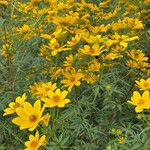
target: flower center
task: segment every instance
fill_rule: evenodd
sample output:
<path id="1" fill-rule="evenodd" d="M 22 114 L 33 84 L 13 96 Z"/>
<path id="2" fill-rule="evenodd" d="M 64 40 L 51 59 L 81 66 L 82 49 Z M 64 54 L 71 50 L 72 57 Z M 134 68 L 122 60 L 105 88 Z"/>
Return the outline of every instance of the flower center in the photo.
<path id="1" fill-rule="evenodd" d="M 56 94 L 53 98 L 54 103 L 55 102 L 59 102 L 60 101 L 60 97 L 57 95 Z"/>
<path id="2" fill-rule="evenodd" d="M 32 141 L 30 144 L 31 148 L 36 148 L 36 147 L 38 143 L 37 141 Z"/>
<path id="3" fill-rule="evenodd" d="M 49 91 L 50 89 L 51 88 L 47 87 L 46 86 L 45 91 Z"/>
<path id="4" fill-rule="evenodd" d="M 14 106 L 14 108 L 16 108 L 20 107 L 20 105 L 17 101 Z"/>
<path id="5" fill-rule="evenodd" d="M 76 81 L 75 80 L 75 77 L 70 77 L 69 81 L 72 82 Z"/>
<path id="6" fill-rule="evenodd" d="M 90 47 L 89 52 L 94 53 L 94 49 L 92 47 L 91 49 Z"/>
<path id="7" fill-rule="evenodd" d="M 140 105 L 144 104 L 144 100 L 142 99 L 140 99 L 138 104 Z"/>
<path id="8" fill-rule="evenodd" d="M 139 56 L 139 53 L 135 53 L 134 55 L 136 59 L 137 58 L 138 60 Z"/>
<path id="9" fill-rule="evenodd" d="M 149 83 L 145 82 L 144 85 L 146 87 L 150 86 L 149 85 Z"/>
<path id="10" fill-rule="evenodd" d="M 33 115 L 32 114 L 29 118 L 29 119 L 31 122 L 35 122 L 37 120 L 37 116 Z"/>

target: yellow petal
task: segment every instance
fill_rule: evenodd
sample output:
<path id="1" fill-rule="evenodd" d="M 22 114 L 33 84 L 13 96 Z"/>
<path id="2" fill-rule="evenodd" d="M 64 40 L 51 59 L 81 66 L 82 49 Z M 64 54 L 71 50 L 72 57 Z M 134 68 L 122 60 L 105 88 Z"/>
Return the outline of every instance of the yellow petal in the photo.
<path id="1" fill-rule="evenodd" d="M 28 102 L 25 102 L 23 106 L 24 110 L 27 114 L 32 114 L 33 113 L 33 109 L 32 105 Z"/>
<path id="2" fill-rule="evenodd" d="M 126 48 L 127 48 L 128 44 L 127 42 L 122 42 L 124 41 L 120 42 L 120 45 Z"/>
<path id="3" fill-rule="evenodd" d="M 143 108 L 141 107 L 137 107 L 136 106 L 135 111 L 138 113 L 143 111 Z"/>
<path id="4" fill-rule="evenodd" d="M 44 141 L 45 141 L 46 137 L 44 134 L 39 140 L 38 143 L 39 148 L 41 145 L 43 145 Z"/>
<path id="5" fill-rule="evenodd" d="M 40 113 L 41 109 L 41 102 L 42 101 L 38 100 L 34 103 L 34 110 L 38 113 Z"/>

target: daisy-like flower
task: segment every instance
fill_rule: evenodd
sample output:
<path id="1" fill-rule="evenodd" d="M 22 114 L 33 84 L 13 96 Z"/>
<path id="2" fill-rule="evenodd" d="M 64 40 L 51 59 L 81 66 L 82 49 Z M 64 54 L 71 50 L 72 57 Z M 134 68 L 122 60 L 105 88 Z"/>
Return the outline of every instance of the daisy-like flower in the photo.
<path id="1" fill-rule="evenodd" d="M 80 86 L 81 82 L 79 81 L 83 76 L 83 74 L 82 73 L 78 73 L 75 72 L 71 73 L 64 73 L 64 74 L 67 79 L 62 80 L 61 83 L 64 84 L 64 87 L 68 87 L 68 90 L 71 91 L 74 85 L 76 86 Z"/>
<path id="2" fill-rule="evenodd" d="M 80 49 L 81 53 L 82 53 L 86 55 L 95 56 L 97 56 L 104 51 L 102 51 L 103 46 L 100 47 L 99 44 L 95 44 L 91 47 L 88 45 L 84 45 L 84 49 Z"/>
<path id="3" fill-rule="evenodd" d="M 146 55 L 141 51 L 143 50 L 133 50 L 135 49 L 131 50 L 130 52 L 127 52 L 128 56 L 134 60 L 139 61 L 147 61 L 148 59 L 149 58 L 144 56 Z"/>
<path id="4" fill-rule="evenodd" d="M 25 144 L 26 147 L 25 150 L 38 150 L 40 146 L 41 147 L 43 144 L 44 146 L 46 136 L 44 135 L 41 137 L 39 137 L 39 133 L 40 132 L 36 131 L 35 136 L 31 135 L 29 135 L 29 141 L 26 141 Z"/>
<path id="5" fill-rule="evenodd" d="M 58 106 L 56 107 L 63 107 L 68 103 L 70 102 L 70 99 L 67 99 L 66 97 L 68 93 L 68 91 L 65 91 L 65 90 L 61 92 L 60 88 L 59 90 L 58 88 L 55 92 L 51 91 L 48 92 L 48 97 L 46 98 L 42 98 L 42 101 L 46 102 L 45 103 L 45 107 L 50 107 L 50 108 Z"/>
<path id="6" fill-rule="evenodd" d="M 28 129 L 27 128 L 31 131 L 32 131 L 39 125 L 37 124 L 41 121 L 43 110 L 44 112 L 44 108 L 45 107 L 41 108 L 41 102 L 42 101 L 38 100 L 34 103 L 34 106 L 32 106 L 29 102 L 25 102 L 23 106 L 23 108 L 18 108 L 16 111 L 16 112 L 18 116 L 19 117 L 14 118 L 12 121 L 12 122 L 20 127 L 20 130 L 24 129 Z"/>
<path id="7" fill-rule="evenodd" d="M 26 24 L 25 24 L 21 27 L 17 28 L 17 31 L 21 34 L 23 34 L 29 32 L 31 30 L 30 26 L 29 26 Z"/>
<path id="8" fill-rule="evenodd" d="M 142 90 L 150 90 L 150 78 L 149 78 L 145 80 L 144 79 L 140 79 L 140 81 L 135 80 L 137 81 L 135 81 L 138 87 Z"/>
<path id="9" fill-rule="evenodd" d="M 144 91 L 144 93 L 143 93 L 141 97 L 141 95 L 138 91 L 134 91 L 133 94 L 132 98 L 131 96 L 131 101 L 128 101 L 129 103 L 136 106 L 135 111 L 138 112 L 142 112 L 144 108 L 145 109 L 150 109 L 150 102 L 149 91 Z"/>
<path id="10" fill-rule="evenodd" d="M 9 107 L 4 110 L 4 112 L 3 116 L 7 115 L 14 114 L 18 108 L 22 107 L 26 99 L 27 98 L 25 93 L 21 96 L 23 97 L 18 96 L 15 101 L 16 102 L 13 102 L 9 103 Z"/>

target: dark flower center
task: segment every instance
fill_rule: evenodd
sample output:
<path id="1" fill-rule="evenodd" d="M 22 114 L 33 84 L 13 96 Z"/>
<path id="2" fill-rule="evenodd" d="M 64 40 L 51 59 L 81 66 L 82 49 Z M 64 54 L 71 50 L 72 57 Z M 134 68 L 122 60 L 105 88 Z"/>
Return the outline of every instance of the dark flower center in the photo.
<path id="1" fill-rule="evenodd" d="M 37 116 L 33 115 L 32 114 L 29 118 L 29 119 L 31 122 L 35 122 L 37 120 Z"/>

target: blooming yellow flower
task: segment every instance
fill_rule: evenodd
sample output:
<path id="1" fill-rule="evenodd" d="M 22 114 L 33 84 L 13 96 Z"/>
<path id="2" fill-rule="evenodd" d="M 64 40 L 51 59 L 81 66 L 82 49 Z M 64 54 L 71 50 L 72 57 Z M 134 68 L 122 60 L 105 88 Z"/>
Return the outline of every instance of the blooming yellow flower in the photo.
<path id="1" fill-rule="evenodd" d="M 71 91 L 74 85 L 76 86 L 80 86 L 81 82 L 79 81 L 83 76 L 83 74 L 82 73 L 78 73 L 75 72 L 71 73 L 64 73 L 64 74 L 67 79 L 62 80 L 61 83 L 64 84 L 64 87 L 68 87 L 68 90 Z"/>
<path id="2" fill-rule="evenodd" d="M 34 103 L 34 106 L 32 106 L 29 102 L 25 102 L 23 106 L 23 108 L 18 108 L 16 111 L 16 112 L 18 116 L 18 117 L 15 118 L 11 121 L 15 124 L 19 126 L 20 126 L 20 130 L 29 128 L 30 131 L 32 131 L 36 128 L 38 124 L 41 120 L 43 111 L 44 111 L 44 106 L 42 109 L 41 106 L 41 102 L 42 101 L 38 100 Z"/>
<path id="3" fill-rule="evenodd" d="M 51 54 L 52 56 L 56 56 L 59 53 L 63 51 L 68 51 L 68 50 L 71 50 L 71 48 L 68 47 L 66 47 L 66 45 L 61 46 L 59 43 L 59 42 L 55 41 L 54 38 L 53 41 L 51 40 L 51 42 L 50 43 L 48 43 L 48 46 L 45 47 L 51 51 Z M 53 43 L 54 42 L 54 43 Z"/>
<path id="4" fill-rule="evenodd" d="M 150 65 L 147 63 L 142 61 L 138 61 L 130 60 L 128 62 L 127 60 L 127 65 L 132 68 L 138 68 L 139 69 L 146 68 Z"/>
<path id="5" fill-rule="evenodd" d="M 141 51 L 143 50 L 133 50 L 135 49 L 131 50 L 130 52 L 127 52 L 128 56 L 134 60 L 141 61 L 147 61 L 148 59 L 149 58 L 144 56 L 146 55 Z"/>
<path id="6" fill-rule="evenodd" d="M 97 56 L 104 51 L 102 51 L 103 46 L 99 47 L 99 44 L 95 44 L 91 47 L 88 45 L 84 45 L 84 49 L 80 49 L 80 50 L 83 54 L 93 56 Z"/>
<path id="7" fill-rule="evenodd" d="M 30 87 L 31 92 L 38 98 L 45 97 L 47 96 L 48 91 L 51 91 L 49 90 L 54 91 L 57 87 L 56 83 L 49 82 L 43 83 L 39 82 L 41 83 L 35 83 L 32 85 Z"/>
<path id="8" fill-rule="evenodd" d="M 91 71 L 96 72 L 94 71 L 99 71 L 101 66 L 101 64 L 96 60 L 94 60 L 90 62 L 88 66 L 88 70 Z"/>
<path id="9" fill-rule="evenodd" d="M 135 82 L 136 82 L 138 87 L 142 90 L 150 90 L 150 78 L 149 78 L 145 80 L 143 79 L 142 79 L 139 81 L 136 80 Z"/>
<path id="10" fill-rule="evenodd" d="M 67 99 L 66 97 L 68 93 L 68 91 L 65 91 L 65 90 L 61 92 L 60 88 L 59 90 L 58 88 L 55 92 L 51 91 L 48 92 L 48 97 L 42 98 L 42 101 L 46 102 L 45 103 L 45 107 L 50 107 L 50 108 L 58 106 L 56 107 L 63 107 L 68 103 L 70 102 L 70 99 Z"/>
<path id="11" fill-rule="evenodd" d="M 25 150 L 38 150 L 40 146 L 41 148 L 42 144 L 43 146 L 45 141 L 46 136 L 44 134 L 40 139 L 39 137 L 39 133 L 40 132 L 36 131 L 35 136 L 31 135 L 29 135 L 29 141 L 26 141 L 25 144 L 26 147 Z"/>
<path id="12" fill-rule="evenodd" d="M 149 91 L 144 91 L 144 93 L 143 93 L 141 97 L 141 95 L 138 91 L 134 91 L 133 94 L 132 98 L 131 96 L 131 101 L 127 101 L 130 103 L 131 103 L 131 104 L 136 106 L 135 111 L 138 112 L 142 112 L 144 108 L 145 109 L 149 109 L 150 107 L 150 102 Z"/>
<path id="13" fill-rule="evenodd" d="M 3 116 L 11 114 L 14 114 L 18 108 L 22 107 L 26 99 L 27 98 L 25 93 L 21 96 L 23 97 L 18 96 L 15 101 L 16 102 L 13 102 L 9 103 L 9 108 L 7 108 L 4 110 L 5 114 L 4 112 Z"/>
<path id="14" fill-rule="evenodd" d="M 55 33 L 54 31 L 53 33 L 49 35 L 50 34 L 41 34 L 41 37 L 48 40 L 52 40 L 52 41 L 63 37 L 66 32 L 67 31 L 63 31 L 61 26 L 57 26 L 56 31 L 55 29 Z"/>
<path id="15" fill-rule="evenodd" d="M 23 26 L 18 28 L 17 31 L 21 34 L 29 32 L 31 29 L 29 25 L 25 24 Z"/>

